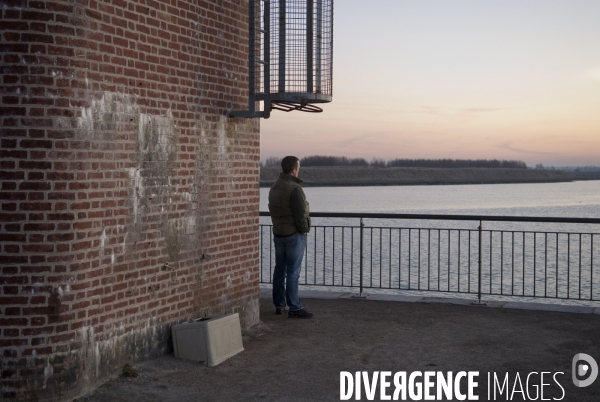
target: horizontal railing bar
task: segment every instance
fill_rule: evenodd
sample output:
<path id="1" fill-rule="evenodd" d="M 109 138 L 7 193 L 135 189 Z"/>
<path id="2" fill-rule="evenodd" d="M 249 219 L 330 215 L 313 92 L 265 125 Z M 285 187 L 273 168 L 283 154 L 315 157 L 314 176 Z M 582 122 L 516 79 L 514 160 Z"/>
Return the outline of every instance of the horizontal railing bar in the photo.
<path id="1" fill-rule="evenodd" d="M 488 229 L 484 229 L 483 232 L 497 234 L 514 234 L 514 233 L 530 235 L 539 234 L 559 235 L 580 234 L 586 236 L 598 235 L 600 233 L 590 232 L 579 232 L 553 231 L 542 231 L 544 230 L 536 231 L 512 230 Z M 409 230 L 420 229 L 415 227 L 393 226 L 369 226 L 365 225 L 365 228 L 372 229 L 404 230 Z M 452 228 L 432 227 L 420 228 L 422 229 L 434 231 L 448 230 L 467 232 L 478 232 L 478 229 L 464 229 Z M 351 226 L 347 225 L 339 226 L 331 226 L 311 225 L 312 228 L 344 228 L 359 229 L 361 226 Z M 259 224 L 259 227 L 272 227 L 272 224 Z"/>
<path id="2" fill-rule="evenodd" d="M 594 218 L 578 218 L 556 217 L 536 217 L 514 216 L 497 216 L 475 215 L 458 215 L 416 214 L 398 214 L 376 213 L 340 213 L 332 212 L 328 213 L 312 212 L 309 215 L 313 218 L 360 218 L 375 219 L 434 220 L 471 221 L 487 221 L 510 222 L 531 222 L 554 223 L 579 223 L 600 224 L 600 219 Z M 270 216 L 270 212 L 261 211 L 258 216 Z"/>

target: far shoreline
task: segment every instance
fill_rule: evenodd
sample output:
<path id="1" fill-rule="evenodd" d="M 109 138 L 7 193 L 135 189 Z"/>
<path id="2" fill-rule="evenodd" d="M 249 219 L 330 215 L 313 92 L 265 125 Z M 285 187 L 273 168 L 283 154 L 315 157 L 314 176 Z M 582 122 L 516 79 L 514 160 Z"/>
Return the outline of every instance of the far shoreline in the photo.
<path id="1" fill-rule="evenodd" d="M 541 183 L 552 183 L 595 180 L 600 180 L 600 175 L 583 175 L 557 170 L 524 169 L 481 168 L 398 168 L 353 167 L 303 167 L 300 172 L 300 178 L 304 187 L 350 187 L 383 186 L 443 185 L 500 184 Z M 260 171 L 260 187 L 270 187 L 276 181 L 281 169 L 277 167 L 262 167 Z"/>

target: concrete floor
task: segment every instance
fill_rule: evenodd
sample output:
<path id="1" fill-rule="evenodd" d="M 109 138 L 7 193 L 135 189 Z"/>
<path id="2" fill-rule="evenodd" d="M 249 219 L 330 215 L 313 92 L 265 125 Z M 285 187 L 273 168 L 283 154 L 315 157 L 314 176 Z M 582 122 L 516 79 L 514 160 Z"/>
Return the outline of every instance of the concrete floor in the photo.
<path id="1" fill-rule="evenodd" d="M 172 354 L 137 366 L 138 378 L 115 378 L 82 400 L 90 402 L 151 401 L 340 401 L 340 372 L 366 371 L 370 379 L 375 372 L 388 371 L 392 373 L 422 371 L 446 372 L 479 371 L 474 392 L 483 401 L 491 400 L 506 401 L 541 400 L 540 389 L 543 382 L 544 399 L 569 401 L 600 401 L 600 377 L 589 387 L 581 388 L 574 386 L 571 373 L 573 356 L 584 352 L 600 363 L 600 309 L 592 307 L 575 307 L 497 302 L 484 307 L 470 305 L 470 301 L 401 296 L 372 296 L 367 299 L 351 299 L 348 294 L 312 292 L 302 292 L 304 306 L 316 315 L 311 320 L 299 320 L 275 315 L 266 289 L 261 295 L 261 324 L 243 333 L 244 351 L 215 367 L 208 367 L 200 363 L 175 359 Z M 507 374 L 508 385 L 503 394 L 498 391 L 488 397 L 488 374 L 502 382 Z M 467 393 L 466 379 L 460 382 L 460 393 Z M 393 381 L 386 394 L 392 396 L 395 389 Z M 363 387 L 360 400 L 369 400 Z M 373 400 L 380 400 L 379 387 Z M 355 393 L 350 400 L 357 400 Z"/>

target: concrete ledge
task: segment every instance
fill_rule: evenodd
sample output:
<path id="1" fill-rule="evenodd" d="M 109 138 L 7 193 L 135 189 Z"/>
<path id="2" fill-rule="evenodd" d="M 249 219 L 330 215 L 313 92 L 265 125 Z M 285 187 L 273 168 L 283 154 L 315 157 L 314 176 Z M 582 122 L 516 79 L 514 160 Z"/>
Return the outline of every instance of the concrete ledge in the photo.
<path id="1" fill-rule="evenodd" d="M 305 299 L 335 299 L 342 298 L 353 295 L 353 293 L 345 292 L 339 292 L 331 291 L 333 292 L 314 290 L 300 290 L 299 293 L 300 298 Z"/>
<path id="2" fill-rule="evenodd" d="M 578 313 L 591 314 L 598 308 L 582 306 L 560 305 L 537 303 L 509 302 L 506 302 L 503 307 L 505 308 L 514 309 L 530 310 L 547 311 L 561 312 Z"/>
<path id="3" fill-rule="evenodd" d="M 489 307 L 498 308 L 503 306 L 506 302 L 488 300 L 482 301 L 482 304 L 478 304 L 476 299 L 447 298 L 424 297 L 421 302 L 430 303 L 438 303 L 447 304 L 460 305 L 480 307 Z"/>
<path id="4" fill-rule="evenodd" d="M 403 295 L 379 294 L 371 294 L 363 293 L 364 298 L 358 298 L 359 292 L 343 292 L 320 290 L 306 290 L 300 289 L 299 294 L 301 299 L 321 299 L 325 300 L 342 299 L 370 300 L 375 301 L 389 301 L 409 303 L 423 303 L 436 304 L 434 303 L 457 305 L 479 307 L 475 304 L 476 298 L 470 299 L 438 297 L 430 297 Z M 484 300 L 486 308 L 501 308 L 527 310 L 561 312 L 585 314 L 593 314 L 600 315 L 600 307 L 581 306 L 526 302 L 517 302 L 488 300 Z M 261 288 L 260 298 L 265 299 L 270 299 L 272 294 L 269 286 Z"/>
<path id="5" fill-rule="evenodd" d="M 427 303 L 440 303 L 444 304 L 463 305 L 472 305 L 475 300 L 463 299 L 458 298 L 454 299 L 455 298 L 443 298 L 429 297 L 425 297 L 420 301 Z"/>
<path id="6" fill-rule="evenodd" d="M 417 302 L 422 300 L 421 296 L 394 295 L 382 294 L 367 294 L 363 293 L 363 296 L 367 296 L 364 298 L 367 300 L 388 301 L 405 302 Z M 357 298 L 358 294 L 353 294 L 349 293 L 346 297 L 345 295 L 344 298 Z"/>

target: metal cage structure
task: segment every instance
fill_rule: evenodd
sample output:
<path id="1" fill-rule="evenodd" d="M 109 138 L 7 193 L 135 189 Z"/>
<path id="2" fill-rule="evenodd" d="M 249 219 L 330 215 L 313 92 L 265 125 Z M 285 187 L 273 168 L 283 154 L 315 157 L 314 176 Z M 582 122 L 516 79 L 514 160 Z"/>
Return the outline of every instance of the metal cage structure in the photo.
<path id="1" fill-rule="evenodd" d="M 249 0 L 249 97 L 248 110 L 236 110 L 228 112 L 230 117 L 258 117 L 269 118 L 271 110 L 318 112 L 323 111 L 317 104 L 331 102 L 332 98 L 333 32 L 333 0 Z M 263 102 L 263 111 L 257 110 L 256 102 Z"/>

